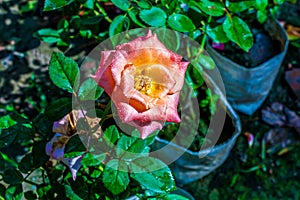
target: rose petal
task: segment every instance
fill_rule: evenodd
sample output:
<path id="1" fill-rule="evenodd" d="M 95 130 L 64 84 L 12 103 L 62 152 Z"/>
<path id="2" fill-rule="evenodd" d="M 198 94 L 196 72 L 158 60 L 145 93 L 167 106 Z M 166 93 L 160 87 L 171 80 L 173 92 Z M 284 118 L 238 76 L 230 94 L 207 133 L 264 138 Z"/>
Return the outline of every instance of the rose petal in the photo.
<path id="1" fill-rule="evenodd" d="M 140 133 L 140 137 L 143 139 L 144 139 L 150 135 L 155 131 L 157 130 L 161 130 L 163 126 L 163 122 L 156 121 L 152 121 L 150 122 L 145 124 L 141 124 L 137 122 L 130 123 L 130 124 L 138 129 Z"/>
<path id="2" fill-rule="evenodd" d="M 114 58 L 111 63 L 111 72 L 114 79 L 116 85 L 120 85 L 121 78 L 122 72 L 126 66 L 130 65 L 130 61 L 127 58 L 127 52 L 123 51 L 116 51 L 115 55 L 114 53 Z"/>
<path id="3" fill-rule="evenodd" d="M 148 34 L 144 36 L 137 38 L 136 39 L 131 41 L 131 42 L 119 45 L 115 48 L 118 50 L 123 50 L 127 52 L 131 52 L 136 50 L 138 49 L 142 49 L 149 48 L 149 49 L 153 48 L 163 50 L 168 50 L 163 43 L 160 42 L 157 37 L 156 34 L 152 34 L 151 30 L 149 30 Z"/>
<path id="4" fill-rule="evenodd" d="M 178 114 L 177 109 L 179 96 L 180 94 L 178 93 L 176 93 L 172 95 L 168 95 L 165 100 L 168 104 L 166 114 L 167 115 L 166 120 L 168 122 L 172 122 L 179 123 L 181 120 Z"/>
<path id="5" fill-rule="evenodd" d="M 91 75 L 90 77 L 92 78 L 97 82 L 100 87 L 104 88 L 104 89 L 108 95 L 111 95 L 112 92 L 115 84 L 114 78 L 113 78 L 110 65 L 114 57 L 115 53 L 115 51 L 102 51 L 101 53 L 101 57 L 100 64 L 97 71 L 95 75 Z"/>
<path id="6" fill-rule="evenodd" d="M 107 71 L 107 67 L 110 66 L 111 63 L 114 57 L 115 51 L 116 50 L 112 50 L 110 51 L 102 51 L 101 54 L 101 58 L 99 67 L 96 73 L 93 77 L 98 82 L 102 76 L 105 71 Z"/>

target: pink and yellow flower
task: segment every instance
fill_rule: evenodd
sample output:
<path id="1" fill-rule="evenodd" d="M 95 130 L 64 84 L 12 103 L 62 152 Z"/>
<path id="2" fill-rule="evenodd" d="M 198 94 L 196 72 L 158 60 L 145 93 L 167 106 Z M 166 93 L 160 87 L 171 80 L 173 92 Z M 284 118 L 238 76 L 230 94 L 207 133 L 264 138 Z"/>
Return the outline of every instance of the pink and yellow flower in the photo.
<path id="1" fill-rule="evenodd" d="M 117 46 L 115 50 L 101 52 L 101 56 L 100 65 L 95 75 L 91 76 L 106 92 L 111 98 L 117 108 L 119 116 L 123 123 L 129 124 L 137 128 L 140 132 L 141 138 L 145 138 L 154 131 L 162 129 L 163 122 L 180 122 L 180 118 L 177 111 L 177 107 L 179 98 L 179 94 L 184 82 L 184 77 L 188 62 L 182 62 L 182 57 L 166 48 L 165 45 L 158 40 L 156 35 L 150 31 L 147 35 L 136 39 L 128 43 Z"/>

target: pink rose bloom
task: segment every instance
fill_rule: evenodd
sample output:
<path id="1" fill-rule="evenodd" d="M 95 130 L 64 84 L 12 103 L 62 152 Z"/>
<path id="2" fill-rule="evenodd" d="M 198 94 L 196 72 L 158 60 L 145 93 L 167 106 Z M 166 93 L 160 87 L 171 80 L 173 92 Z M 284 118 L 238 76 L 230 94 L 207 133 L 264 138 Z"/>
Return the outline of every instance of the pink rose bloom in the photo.
<path id="1" fill-rule="evenodd" d="M 164 122 L 180 122 L 180 118 L 177 111 L 177 107 L 179 98 L 179 93 L 182 88 L 186 69 L 189 63 L 183 62 L 181 56 L 169 50 L 158 40 L 156 35 L 150 31 L 147 35 L 136 39 L 128 43 L 117 46 L 115 50 L 101 52 L 101 58 L 100 65 L 95 75 L 91 76 L 106 92 L 111 98 L 117 108 L 119 116 L 123 123 L 129 124 L 135 127 L 139 130 L 141 138 L 145 138 L 154 131 L 162 129 Z"/>

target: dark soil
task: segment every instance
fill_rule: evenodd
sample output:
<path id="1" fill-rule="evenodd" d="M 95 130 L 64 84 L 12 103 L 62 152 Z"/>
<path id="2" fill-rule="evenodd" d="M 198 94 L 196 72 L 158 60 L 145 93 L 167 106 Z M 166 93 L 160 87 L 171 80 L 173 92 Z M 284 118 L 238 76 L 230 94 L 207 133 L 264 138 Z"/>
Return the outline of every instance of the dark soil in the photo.
<path id="1" fill-rule="evenodd" d="M 257 22 L 250 23 L 251 24 L 254 41 L 253 45 L 247 53 L 236 44 L 232 42 L 226 42 L 224 50 L 215 49 L 224 56 L 243 66 L 248 68 L 252 68 L 257 66 L 267 61 L 271 58 L 278 54 L 283 50 L 278 40 L 272 38 L 262 25 Z"/>

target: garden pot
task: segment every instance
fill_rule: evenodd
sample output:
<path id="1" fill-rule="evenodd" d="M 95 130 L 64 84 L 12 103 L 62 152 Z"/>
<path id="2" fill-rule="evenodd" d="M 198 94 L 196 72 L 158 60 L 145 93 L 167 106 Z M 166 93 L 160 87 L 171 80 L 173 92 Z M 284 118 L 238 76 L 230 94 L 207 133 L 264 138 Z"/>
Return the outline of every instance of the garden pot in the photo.
<path id="1" fill-rule="evenodd" d="M 202 148 L 198 151 L 192 151 L 184 147 L 161 138 L 157 136 L 153 145 L 151 146 L 152 150 L 159 150 L 156 156 L 167 164 L 171 159 L 176 160 L 168 167 L 170 167 L 179 186 L 195 181 L 207 175 L 221 165 L 222 165 L 227 158 L 239 135 L 241 131 L 241 123 L 239 117 L 230 105 L 221 91 L 215 83 L 210 76 L 205 73 L 203 75 L 205 81 L 209 88 L 211 88 L 213 94 L 217 94 L 219 98 L 217 105 L 219 108 L 224 110 L 224 115 L 226 115 L 232 126 L 231 132 L 228 131 L 228 128 L 224 127 L 222 122 L 218 120 L 218 116 L 215 118 L 214 123 L 220 125 L 222 131 L 221 135 L 216 135 L 216 141 L 219 137 L 224 139 L 222 143 L 218 143 L 214 146 L 209 146 L 206 148 Z M 178 159 L 177 157 L 179 153 L 181 155 Z M 213 132 L 212 137 L 215 136 Z M 194 134 L 192 133 L 186 133 L 189 134 Z"/>
<path id="2" fill-rule="evenodd" d="M 224 82 L 226 93 L 226 97 L 231 104 L 233 108 L 245 114 L 252 115 L 262 104 L 268 95 L 270 90 L 277 75 L 288 48 L 288 40 L 286 32 L 276 20 L 268 20 L 264 26 L 265 29 L 269 34 L 273 40 L 277 40 L 280 45 L 281 52 L 263 63 L 253 68 L 247 68 L 244 66 L 238 64 L 224 56 L 211 47 L 211 45 L 207 41 L 206 49 L 215 62 L 216 65 L 219 70 Z"/>
<path id="3" fill-rule="evenodd" d="M 178 188 L 174 191 L 170 193 L 173 194 L 175 194 L 180 195 L 190 200 L 195 200 L 195 198 L 189 193 L 183 189 L 179 187 L 176 187 Z M 126 199 L 127 200 L 140 200 L 140 198 L 136 196 L 132 196 Z"/>

